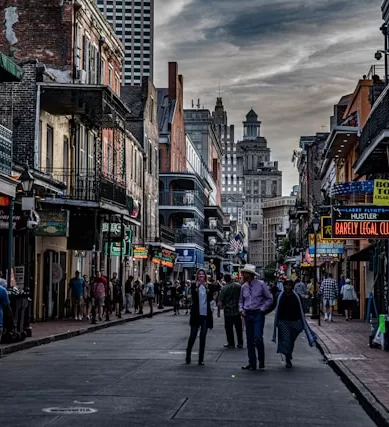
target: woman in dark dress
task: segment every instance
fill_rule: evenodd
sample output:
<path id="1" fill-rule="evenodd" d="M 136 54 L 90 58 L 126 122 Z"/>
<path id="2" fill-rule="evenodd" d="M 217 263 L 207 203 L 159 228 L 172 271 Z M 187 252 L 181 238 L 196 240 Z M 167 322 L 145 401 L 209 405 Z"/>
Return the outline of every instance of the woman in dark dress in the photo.
<path id="1" fill-rule="evenodd" d="M 207 331 L 213 328 L 213 317 L 210 305 L 210 303 L 213 299 L 213 294 L 208 288 L 206 280 L 206 271 L 200 268 L 197 272 L 195 281 L 191 287 L 191 292 L 192 302 L 190 316 L 190 322 L 191 330 L 186 353 L 186 363 L 191 364 L 191 355 L 192 349 L 197 337 L 198 331 L 200 328 L 200 344 L 198 365 L 204 365 L 204 356 Z"/>
<path id="2" fill-rule="evenodd" d="M 277 302 L 274 326 L 273 342 L 276 342 L 276 335 L 278 330 L 278 346 L 277 353 L 281 353 L 285 356 L 287 368 L 292 368 L 292 355 L 295 342 L 300 333 L 304 330 L 306 333 L 308 341 L 311 346 L 315 345 L 317 338 L 313 331 L 309 327 L 306 321 L 300 296 L 293 290 L 294 284 L 291 280 L 286 280 L 284 283 L 284 290 L 279 293 L 277 297 Z"/>

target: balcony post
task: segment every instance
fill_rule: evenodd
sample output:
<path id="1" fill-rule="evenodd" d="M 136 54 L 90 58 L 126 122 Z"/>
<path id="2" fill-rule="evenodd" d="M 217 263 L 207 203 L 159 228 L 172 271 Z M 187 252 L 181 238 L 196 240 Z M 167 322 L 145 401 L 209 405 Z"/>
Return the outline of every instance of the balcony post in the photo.
<path id="1" fill-rule="evenodd" d="M 110 315 L 111 299 L 112 295 L 110 295 L 110 291 L 111 261 L 111 228 L 112 216 L 113 215 L 109 214 L 108 219 L 108 238 L 107 259 L 107 281 L 106 300 L 105 304 L 106 314 L 106 321 L 110 321 Z"/>

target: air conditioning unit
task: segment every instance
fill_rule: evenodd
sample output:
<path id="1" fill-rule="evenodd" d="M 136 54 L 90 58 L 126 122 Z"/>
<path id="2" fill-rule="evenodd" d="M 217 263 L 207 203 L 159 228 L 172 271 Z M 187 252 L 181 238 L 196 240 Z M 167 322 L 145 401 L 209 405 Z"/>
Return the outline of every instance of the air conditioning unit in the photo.
<path id="1" fill-rule="evenodd" d="M 78 69 L 76 73 L 76 80 L 77 80 L 81 83 L 85 84 L 86 83 L 87 75 L 86 71 L 82 69 Z"/>

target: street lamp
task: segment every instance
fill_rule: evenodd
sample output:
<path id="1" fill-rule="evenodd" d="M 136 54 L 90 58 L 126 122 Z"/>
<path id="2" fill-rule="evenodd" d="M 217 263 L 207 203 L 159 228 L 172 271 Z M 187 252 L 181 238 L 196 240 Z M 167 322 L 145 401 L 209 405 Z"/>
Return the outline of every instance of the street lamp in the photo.
<path id="1" fill-rule="evenodd" d="M 320 224 L 320 218 L 316 212 L 312 222 L 314 233 L 314 291 L 316 295 L 318 314 L 318 325 L 320 326 L 321 322 L 320 303 L 320 292 L 318 292 L 317 287 L 317 234 L 319 230 Z"/>
<path id="2" fill-rule="evenodd" d="M 28 166 L 26 166 L 24 170 L 20 176 L 19 175 L 19 180 L 21 183 L 22 188 L 25 195 L 29 195 L 31 192 L 35 181 L 33 176 L 30 172 Z"/>

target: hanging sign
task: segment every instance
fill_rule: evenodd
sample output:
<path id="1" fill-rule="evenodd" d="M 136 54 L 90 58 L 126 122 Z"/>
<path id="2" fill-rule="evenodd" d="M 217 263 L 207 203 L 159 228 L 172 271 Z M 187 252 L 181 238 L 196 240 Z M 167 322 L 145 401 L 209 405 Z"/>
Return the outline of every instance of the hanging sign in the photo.
<path id="1" fill-rule="evenodd" d="M 332 208 L 332 238 L 353 239 L 389 239 L 389 207 L 380 207 L 365 205 L 359 205 L 355 206 L 341 206 Z"/>
<path id="2" fill-rule="evenodd" d="M 389 180 L 385 180 L 377 179 L 374 182 L 373 203 L 378 206 L 389 206 Z"/>

